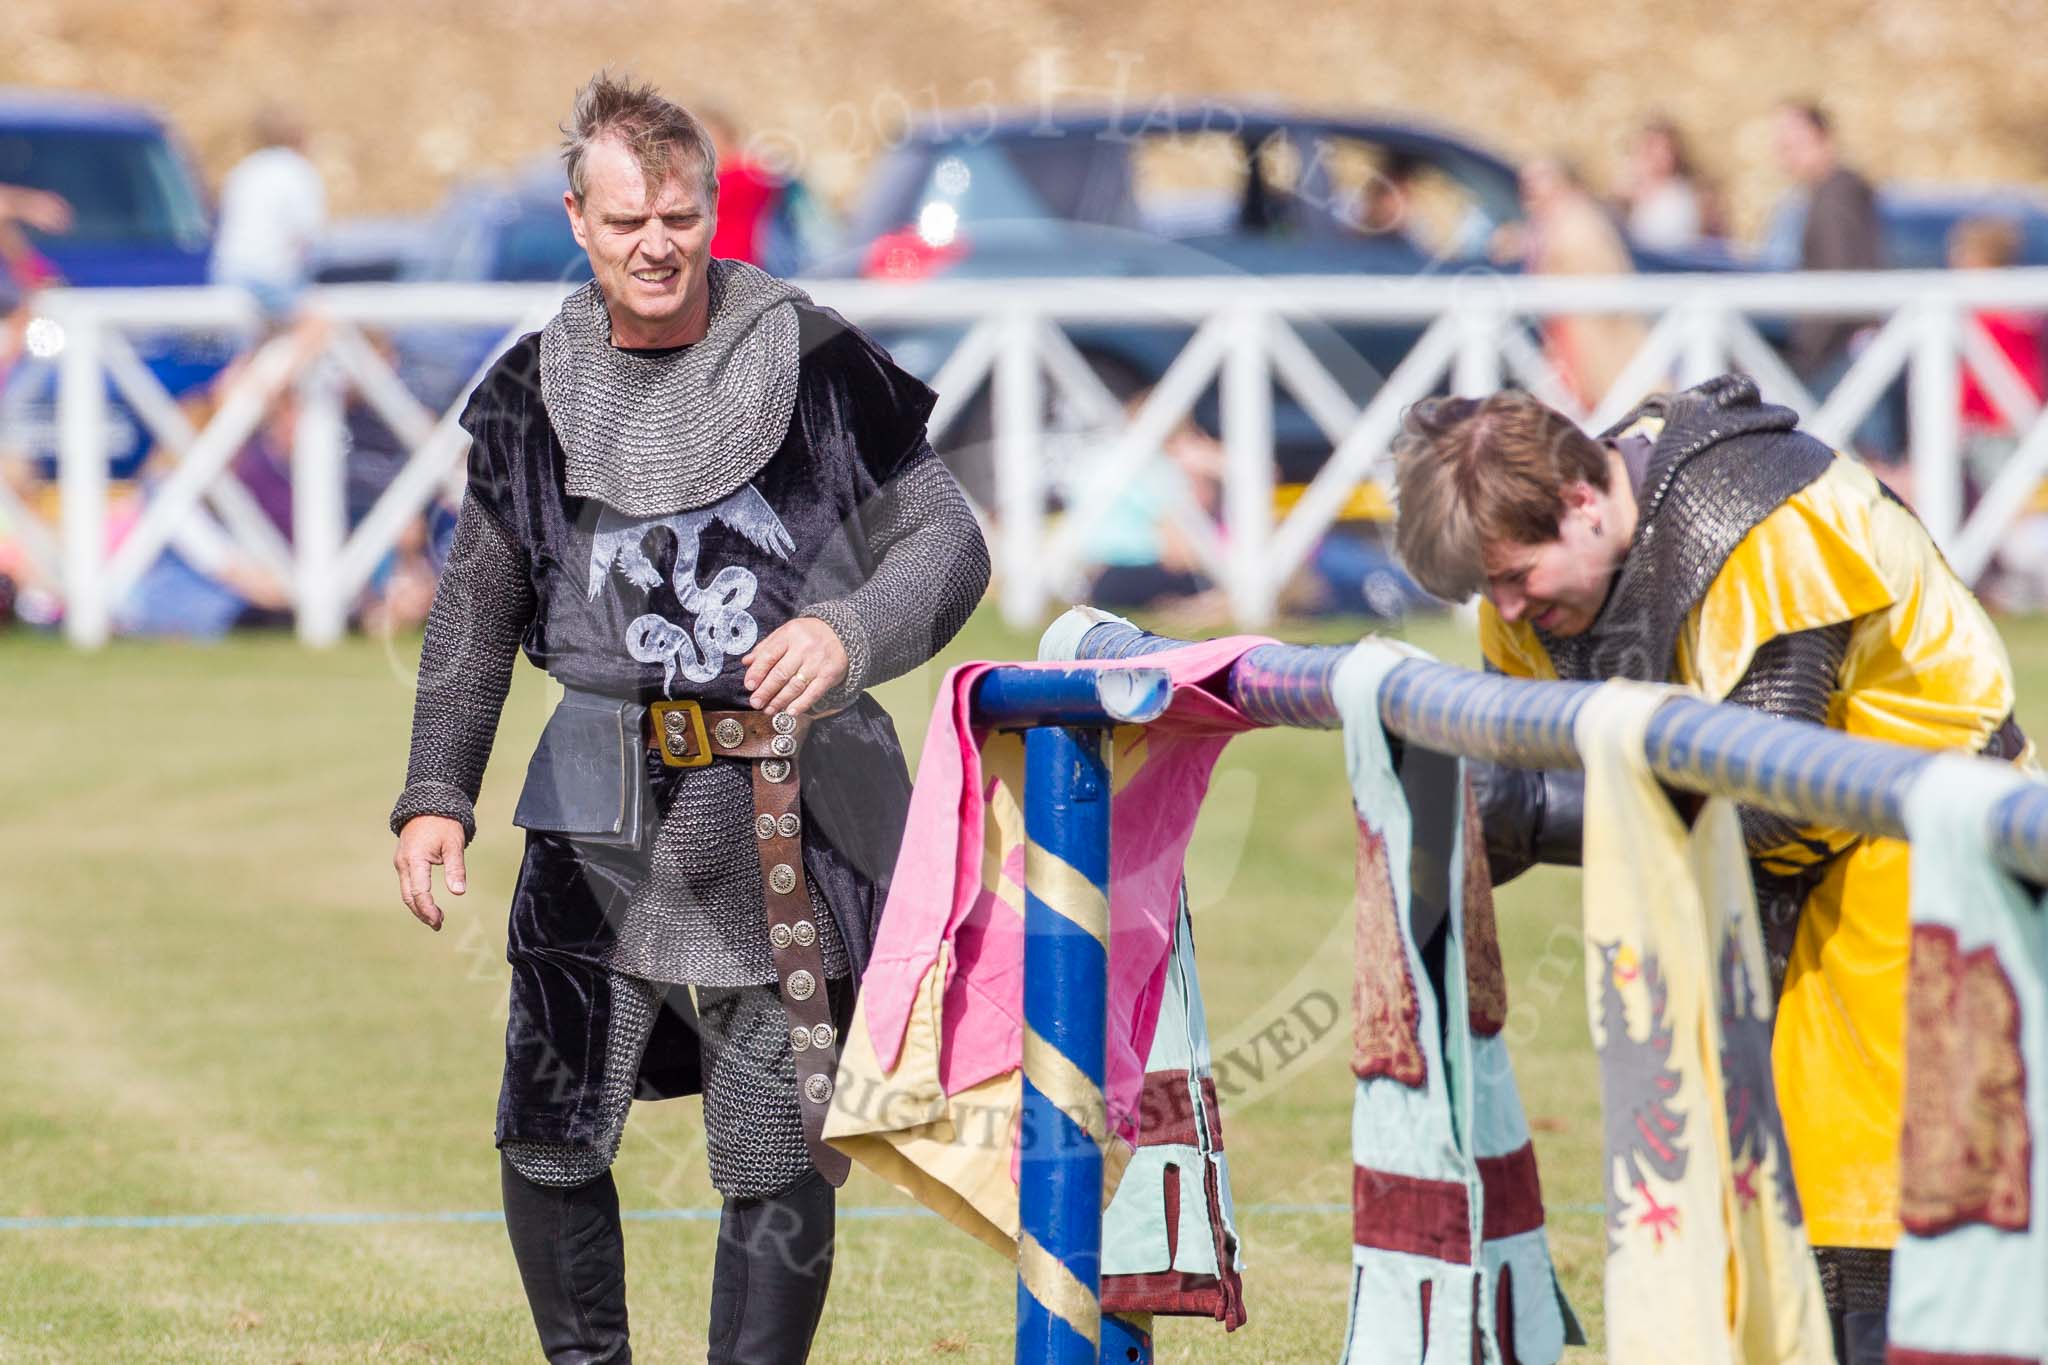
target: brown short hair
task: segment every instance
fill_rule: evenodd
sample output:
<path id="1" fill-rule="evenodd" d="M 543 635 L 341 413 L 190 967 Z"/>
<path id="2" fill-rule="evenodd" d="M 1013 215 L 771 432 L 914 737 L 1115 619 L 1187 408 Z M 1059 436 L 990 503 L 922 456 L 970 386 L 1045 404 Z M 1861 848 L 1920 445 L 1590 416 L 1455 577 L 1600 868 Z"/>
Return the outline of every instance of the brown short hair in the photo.
<path id="1" fill-rule="evenodd" d="M 1448 601 L 1462 601 L 1485 586 L 1484 546 L 1498 543 L 1541 544 L 1556 538 L 1564 508 L 1563 488 L 1580 481 L 1604 491 L 1610 482 L 1605 448 L 1565 416 L 1526 393 L 1509 390 L 1483 398 L 1426 399 L 1409 409 L 1394 443 L 1397 491 L 1397 549 L 1410 574 L 1431 594 Z"/>
<path id="2" fill-rule="evenodd" d="M 687 110 L 662 97 L 651 84 L 636 85 L 628 78 L 614 77 L 608 69 L 598 73 L 577 92 L 569 122 L 562 126 L 564 160 L 570 190 L 580 206 L 585 196 L 584 158 L 591 144 L 605 137 L 617 137 L 633 153 L 652 194 L 678 169 L 678 159 L 697 168 L 708 208 L 717 199 L 717 153 L 707 130 Z"/>

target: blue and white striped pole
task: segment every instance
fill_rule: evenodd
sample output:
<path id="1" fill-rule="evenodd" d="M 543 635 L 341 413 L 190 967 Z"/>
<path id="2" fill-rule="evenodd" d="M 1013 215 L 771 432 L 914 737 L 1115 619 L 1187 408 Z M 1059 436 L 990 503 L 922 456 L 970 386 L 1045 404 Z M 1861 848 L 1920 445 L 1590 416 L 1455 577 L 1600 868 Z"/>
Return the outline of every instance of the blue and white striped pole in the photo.
<path id="1" fill-rule="evenodd" d="M 1102 1145 L 1108 1137 L 1103 1096 L 1108 956 L 1109 773 L 1102 730 L 1052 725 L 1031 729 L 1025 735 L 1026 930 L 1017 1361 L 1094 1365 L 1101 1355 L 1100 1292 Z"/>
<path id="2" fill-rule="evenodd" d="M 976 723 L 1028 726 L 1025 736 L 1026 921 L 1023 1110 L 1020 1137 L 1020 1226 L 1015 1357 L 1019 1365 L 1096 1365 L 1097 1361 L 1149 1362 L 1150 1339 L 1139 1327 L 1100 1314 L 1103 1149 L 1109 1138 L 1105 1099 L 1111 787 L 1105 737 L 1114 723 L 1150 721 L 1163 712 L 1170 691 L 1164 674 L 1155 670 L 991 670 L 976 688 Z"/>

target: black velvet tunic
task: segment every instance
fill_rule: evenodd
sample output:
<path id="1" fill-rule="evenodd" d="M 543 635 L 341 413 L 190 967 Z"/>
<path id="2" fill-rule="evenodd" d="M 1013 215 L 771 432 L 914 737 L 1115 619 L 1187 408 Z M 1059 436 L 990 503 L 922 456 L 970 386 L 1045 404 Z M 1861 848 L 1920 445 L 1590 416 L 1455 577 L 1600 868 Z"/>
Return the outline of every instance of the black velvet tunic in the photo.
<path id="1" fill-rule="evenodd" d="M 472 436 L 468 493 L 516 543 L 527 565 L 536 607 L 522 645 L 530 660 L 566 685 L 644 701 L 692 696 L 711 709 L 746 709 L 742 654 L 810 604 L 845 597 L 875 572 L 859 515 L 902 464 L 920 454 L 933 394 L 831 311 L 800 304 L 802 358 L 795 411 L 781 448 L 745 486 L 712 507 L 661 518 L 633 518 L 564 492 L 564 453 L 541 402 L 537 334 L 524 337 L 503 356 L 475 392 L 461 420 Z M 610 976 L 605 967 L 622 912 L 647 871 L 647 856 L 529 832 L 510 917 L 508 954 L 513 972 L 505 1081 L 498 1117 L 498 1140 L 581 1144 L 594 1137 L 609 1018 Z M 863 694 L 848 709 L 816 721 L 800 758 L 805 867 L 828 907 L 857 979 L 866 962 L 908 809 L 909 777 L 892 723 L 880 706 Z M 641 1065 L 640 1096 L 656 1099 L 698 1090 L 698 1051 L 684 991 L 675 987 Z M 691 770 L 669 768 L 648 754 L 656 810 L 665 809 Z M 750 839 L 751 809 L 736 809 L 731 823 Z"/>

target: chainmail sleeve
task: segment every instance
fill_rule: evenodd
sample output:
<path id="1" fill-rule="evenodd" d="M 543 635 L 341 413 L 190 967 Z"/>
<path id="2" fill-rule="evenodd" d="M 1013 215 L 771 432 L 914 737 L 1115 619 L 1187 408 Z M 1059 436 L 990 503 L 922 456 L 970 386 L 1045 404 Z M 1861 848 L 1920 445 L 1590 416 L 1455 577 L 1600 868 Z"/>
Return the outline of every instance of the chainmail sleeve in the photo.
<path id="1" fill-rule="evenodd" d="M 427 620 L 416 695 L 406 786 L 389 817 L 394 835 L 414 816 L 432 814 L 460 820 L 467 841 L 475 836 L 474 807 L 521 641 L 535 613 L 536 601 L 523 554 L 509 533 L 473 496 L 465 496 L 450 550 Z"/>
<path id="2" fill-rule="evenodd" d="M 800 614 L 823 620 L 839 638 L 849 660 L 847 677 L 818 703 L 821 712 L 848 704 L 867 688 L 904 673 L 931 658 L 954 637 L 978 605 L 990 580 L 991 560 L 980 526 L 957 482 L 927 443 L 907 460 L 864 516 L 866 540 L 878 566 L 865 584 L 843 597 L 809 604 Z"/>
<path id="3" fill-rule="evenodd" d="M 1726 702 L 1787 719 L 1823 725 L 1847 650 L 1853 621 L 1776 636 L 1757 650 L 1747 671 L 1725 698 Z M 1814 856 L 1825 857 L 1832 849 L 1817 847 L 1796 821 L 1776 813 L 1744 806 L 1739 813 L 1748 853 L 1756 858 L 1792 847 L 1813 850 Z"/>

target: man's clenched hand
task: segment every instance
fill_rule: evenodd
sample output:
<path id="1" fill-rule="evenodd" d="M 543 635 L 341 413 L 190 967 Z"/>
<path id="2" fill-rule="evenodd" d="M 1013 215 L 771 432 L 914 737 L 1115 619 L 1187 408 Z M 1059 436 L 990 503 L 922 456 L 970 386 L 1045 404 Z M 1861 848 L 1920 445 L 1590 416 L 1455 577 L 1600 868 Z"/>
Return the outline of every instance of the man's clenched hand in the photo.
<path id="1" fill-rule="evenodd" d="M 461 821 L 438 815 L 418 815 L 409 820 L 401 829 L 394 859 L 403 902 L 420 921 L 436 931 L 442 927 L 443 913 L 432 896 L 432 865 L 443 865 L 448 892 L 460 896 L 465 890 L 464 833 Z"/>

